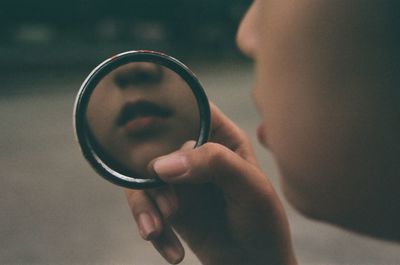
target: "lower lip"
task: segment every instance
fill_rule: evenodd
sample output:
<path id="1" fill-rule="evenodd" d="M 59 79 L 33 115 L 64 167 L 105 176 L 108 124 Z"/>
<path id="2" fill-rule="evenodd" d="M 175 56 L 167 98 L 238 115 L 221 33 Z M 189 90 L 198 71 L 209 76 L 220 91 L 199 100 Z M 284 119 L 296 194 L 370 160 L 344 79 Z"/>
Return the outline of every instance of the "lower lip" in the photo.
<path id="1" fill-rule="evenodd" d="M 129 134 L 132 135 L 144 133 L 149 131 L 158 127 L 157 125 L 161 123 L 163 119 L 164 118 L 153 116 L 147 116 L 149 117 L 144 117 L 136 118 L 127 122 L 124 126 L 124 130 Z"/>
<path id="2" fill-rule="evenodd" d="M 266 145 L 266 132 L 264 124 L 263 123 L 261 124 L 260 125 L 257 130 L 257 137 L 259 141 L 260 142 L 265 145 Z"/>

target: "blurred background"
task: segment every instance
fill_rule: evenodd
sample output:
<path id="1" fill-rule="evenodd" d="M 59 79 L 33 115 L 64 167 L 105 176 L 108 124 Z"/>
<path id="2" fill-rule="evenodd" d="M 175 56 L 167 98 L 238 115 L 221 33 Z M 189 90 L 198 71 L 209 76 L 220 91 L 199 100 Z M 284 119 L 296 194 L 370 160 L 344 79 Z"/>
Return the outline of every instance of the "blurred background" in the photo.
<path id="1" fill-rule="evenodd" d="M 201 56 L 208 55 L 232 55 L 236 50 L 233 40 L 237 24 L 245 9 L 249 4 L 249 0 L 221 1 L 204 0 L 200 1 L 173 0 L 167 1 L 156 0 L 142 1 L 115 0 L 117 1 L 91 0 L 51 1 L 47 0 L 32 1 L 11 0 L 2 0 L 0 13 L 1 21 L 0 30 L 1 64 L 7 67 L 56 66 L 62 66 L 92 63 L 111 54 L 126 50 L 144 48 L 158 50 L 168 53 L 185 54 Z"/>
<path id="2" fill-rule="evenodd" d="M 257 144 L 255 131 L 260 119 L 250 99 L 250 90 L 253 78 L 251 63 L 240 55 L 235 46 L 234 37 L 240 19 L 249 5 L 250 0 L 158 0 L 134 1 L 120 0 L 108 1 L 102 0 L 38 1 L 0 0 L 0 115 L 2 123 L 0 137 L 0 264 L 166 264 L 152 248 L 151 244 L 140 239 L 121 189 L 98 177 L 84 160 L 74 139 L 72 127 L 72 111 L 75 94 L 83 80 L 96 65 L 113 54 L 132 49 L 153 49 L 168 53 L 187 63 L 200 78 L 210 99 L 248 133 L 256 147 L 256 151 L 264 170 L 279 190 L 279 174 L 271 155 Z M 400 264 L 399 245 L 360 236 L 328 225 L 307 220 L 285 204 L 288 211 L 297 255 L 301 264 Z M 189 250 L 183 264 L 200 264 Z"/>

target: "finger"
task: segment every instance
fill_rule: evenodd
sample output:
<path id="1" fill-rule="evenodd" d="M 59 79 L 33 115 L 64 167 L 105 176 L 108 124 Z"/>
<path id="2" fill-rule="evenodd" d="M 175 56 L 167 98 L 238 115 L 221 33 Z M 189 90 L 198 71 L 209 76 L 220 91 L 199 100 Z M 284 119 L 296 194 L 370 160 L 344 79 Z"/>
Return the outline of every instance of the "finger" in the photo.
<path id="1" fill-rule="evenodd" d="M 171 154 L 172 154 L 186 150 L 193 150 L 196 144 L 196 141 L 190 140 L 188 141 L 187 141 L 183 144 L 182 145 L 179 149 L 170 153 Z M 151 160 L 147 166 L 147 171 L 150 173 L 154 172 L 153 171 L 152 166 Z M 153 177 L 157 177 L 156 175 Z"/>
<path id="2" fill-rule="evenodd" d="M 157 250 L 169 263 L 173 264 L 177 264 L 181 262 L 183 260 L 184 256 L 184 249 L 181 243 L 176 235 L 173 230 L 169 227 L 165 227 L 162 234 L 159 237 L 152 241 L 153 245 Z"/>
<path id="3" fill-rule="evenodd" d="M 211 112 L 212 116 L 212 130 L 210 136 L 210 141 L 221 144 L 225 146 L 231 150 L 237 153 L 241 156 L 246 159 L 250 162 L 256 165 L 257 163 L 255 156 L 248 137 L 244 131 L 240 128 L 231 120 L 214 104 L 210 103 Z"/>
<path id="4" fill-rule="evenodd" d="M 163 225 L 161 217 L 156 207 L 151 199 L 147 195 L 144 191 L 136 190 L 125 189 L 125 193 L 131 210 L 138 227 L 139 232 L 143 239 L 147 240 L 151 240 L 159 236 L 163 229 Z"/>
<path id="5" fill-rule="evenodd" d="M 161 157 L 151 162 L 151 167 L 154 173 L 164 181 L 168 183 L 178 184 L 183 183 L 213 183 L 220 187 L 228 196 L 233 198 L 239 195 L 241 200 L 251 200 L 258 199 L 262 196 L 274 195 L 274 191 L 271 185 L 263 173 L 255 166 L 239 156 L 235 153 L 222 145 L 213 143 L 208 143 L 196 149 L 190 150 L 186 150 Z"/>
<path id="6" fill-rule="evenodd" d="M 166 186 L 155 189 L 154 189 L 147 191 L 147 192 L 152 199 L 155 203 L 164 220 L 169 221 L 174 217 L 177 212 L 179 208 L 178 200 L 174 189 L 171 185 L 166 185 Z"/>

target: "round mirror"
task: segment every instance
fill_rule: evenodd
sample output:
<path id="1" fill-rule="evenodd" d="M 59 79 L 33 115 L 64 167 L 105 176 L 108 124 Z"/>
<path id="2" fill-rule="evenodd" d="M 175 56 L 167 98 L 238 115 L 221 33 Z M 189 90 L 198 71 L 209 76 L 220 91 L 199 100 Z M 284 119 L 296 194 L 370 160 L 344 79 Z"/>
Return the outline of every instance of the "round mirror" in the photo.
<path id="1" fill-rule="evenodd" d="M 196 77 L 184 64 L 169 56 L 161 53 L 150 51 L 130 51 L 112 57 L 102 63 L 93 70 L 83 83 L 77 97 L 74 112 L 74 120 L 75 130 L 83 155 L 95 170 L 106 179 L 118 185 L 130 188 L 151 188 L 164 184 L 157 178 L 151 177 L 147 170 L 148 163 L 155 158 L 176 151 L 186 142 L 190 140 L 195 140 L 194 148 L 206 142 L 208 138 L 210 129 L 210 112 L 208 100 L 201 85 Z"/>

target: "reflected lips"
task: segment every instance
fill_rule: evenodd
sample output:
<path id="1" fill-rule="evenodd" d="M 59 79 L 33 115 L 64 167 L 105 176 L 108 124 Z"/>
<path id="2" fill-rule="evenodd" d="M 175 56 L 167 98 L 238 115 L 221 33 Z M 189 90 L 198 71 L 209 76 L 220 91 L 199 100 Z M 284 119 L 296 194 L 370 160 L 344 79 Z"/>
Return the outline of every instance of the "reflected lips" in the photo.
<path id="1" fill-rule="evenodd" d="M 266 148 L 267 146 L 266 135 L 266 131 L 264 123 L 262 123 L 262 125 L 261 123 L 257 129 L 257 137 L 260 143 L 263 144 Z"/>
<path id="2" fill-rule="evenodd" d="M 165 107 L 154 103 L 149 101 L 138 101 L 138 102 L 126 104 L 122 109 L 119 117 L 117 120 L 117 125 L 124 128 L 129 135 L 139 136 L 147 133 L 151 130 L 158 128 L 161 121 L 168 118 L 172 115 L 172 111 Z"/>

